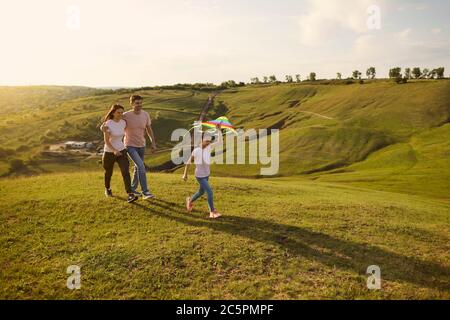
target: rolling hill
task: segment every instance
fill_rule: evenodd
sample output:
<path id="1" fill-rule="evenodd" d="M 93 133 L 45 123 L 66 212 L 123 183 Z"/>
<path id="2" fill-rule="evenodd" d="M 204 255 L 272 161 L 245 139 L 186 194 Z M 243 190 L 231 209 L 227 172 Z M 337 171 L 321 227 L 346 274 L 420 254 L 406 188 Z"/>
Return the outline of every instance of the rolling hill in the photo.
<path id="1" fill-rule="evenodd" d="M 399 85 L 386 81 L 367 82 L 363 85 L 338 83 L 255 85 L 221 91 L 207 114 L 209 119 L 226 114 L 237 128 L 249 129 L 272 128 L 280 129 L 280 172 L 276 177 L 261 179 L 259 165 L 214 165 L 212 181 L 216 205 L 224 215 L 219 221 L 206 219 L 206 201 L 197 202 L 193 214 L 186 214 L 182 201 L 198 187 L 193 179 L 181 182 L 179 169 L 170 170 L 173 174 L 149 172 L 149 184 L 156 197 L 152 202 L 141 200 L 132 205 L 125 203 L 118 169 L 114 175 L 112 185 L 116 198 L 104 199 L 99 156 L 50 159 L 41 152 L 49 145 L 67 140 L 98 140 L 102 138 L 98 127 L 101 117 L 113 102 L 126 104 L 132 91 L 144 96 L 144 108 L 150 112 L 160 148 L 171 148 L 170 134 L 174 128 L 189 128 L 202 109 L 209 93 L 195 90 L 153 89 L 82 92 L 55 97 L 41 91 L 38 105 L 24 109 L 18 106 L 3 114 L 0 120 L 0 174 L 7 173 L 0 180 L 0 298 L 7 299 L 333 299 L 450 299 L 449 219 L 450 207 L 450 80 L 428 80 Z M 82 289 L 73 291 L 66 289 L 66 267 L 79 264 L 82 274 Z M 382 272 L 382 290 L 372 291 L 366 287 L 368 265 L 379 265 Z M 170 160 L 169 150 L 147 157 L 147 164 L 154 169 Z M 9 167 L 14 159 L 23 161 L 27 169 L 9 174 Z"/>
<path id="2" fill-rule="evenodd" d="M 355 185 L 430 195 L 447 198 L 450 187 L 449 126 L 450 112 L 450 81 L 411 81 L 410 83 L 399 85 L 389 81 L 375 81 L 362 84 L 301 84 L 255 85 L 224 90 L 217 96 L 207 118 L 227 115 L 236 127 L 247 129 L 280 128 L 280 177 L 303 175 L 315 180 L 351 183 Z M 43 145 L 64 140 L 101 140 L 98 128 L 99 122 L 109 105 L 118 101 L 127 107 L 130 91 L 98 92 L 93 96 L 84 96 L 51 103 L 47 107 L 26 112 L 7 113 L 0 121 L 0 147 L 14 151 L 12 157 L 33 159 L 36 166 L 50 172 L 59 167 L 57 163 L 48 165 L 40 155 Z M 188 128 L 197 117 L 209 94 L 193 90 L 161 90 L 135 91 L 145 97 L 144 108 L 151 113 L 159 146 L 164 149 L 174 145 L 170 140 L 170 133 L 177 128 Z M 215 165 L 215 174 L 240 177 L 259 177 L 260 166 L 240 165 Z M 170 160 L 170 151 L 148 157 L 150 167 L 159 167 Z M 84 168 L 98 168 L 94 161 L 71 163 Z M 4 170 L 8 165 L 3 161 Z"/>
<path id="3" fill-rule="evenodd" d="M 227 114 L 236 126 L 244 128 L 280 128 L 280 176 L 294 176 L 301 175 L 322 181 L 344 182 L 359 186 L 432 195 L 448 199 L 450 188 L 450 123 L 450 81 L 419 81 L 401 85 L 386 81 L 378 81 L 361 85 L 309 85 L 287 84 L 276 86 L 255 86 L 222 92 L 217 99 L 217 103 L 227 110 Z M 225 175 L 254 177 L 259 175 L 259 167 L 225 166 L 218 165 L 215 170 Z"/>
<path id="4" fill-rule="evenodd" d="M 140 200 L 131 206 L 124 201 L 123 187 L 118 174 L 114 175 L 112 187 L 117 197 L 106 199 L 102 193 L 102 172 L 57 173 L 30 177 L 0 180 L 0 298 L 5 299 L 347 299 L 450 299 L 450 269 L 448 219 L 450 204 L 429 198 L 382 191 L 376 191 L 303 179 L 269 179 L 265 180 L 212 177 L 211 182 L 215 191 L 216 205 L 224 215 L 220 220 L 207 219 L 206 200 L 197 202 L 193 213 L 187 214 L 182 201 L 198 187 L 193 177 L 185 184 L 178 175 L 149 173 L 149 183 L 157 198 L 151 201 Z M 382 290 L 368 290 L 366 270 L 371 264 L 381 267 Z M 78 265 L 81 269 L 81 290 L 68 290 L 66 286 L 68 265 Z"/>

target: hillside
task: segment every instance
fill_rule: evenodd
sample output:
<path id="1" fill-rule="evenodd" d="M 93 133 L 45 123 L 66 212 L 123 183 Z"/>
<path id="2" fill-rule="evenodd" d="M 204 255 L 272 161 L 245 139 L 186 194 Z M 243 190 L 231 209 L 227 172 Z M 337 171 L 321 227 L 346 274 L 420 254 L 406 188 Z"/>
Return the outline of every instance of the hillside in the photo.
<path id="1" fill-rule="evenodd" d="M 206 202 L 202 198 L 191 215 L 185 212 L 183 200 L 198 188 L 193 177 L 185 184 L 178 169 L 171 174 L 156 173 L 154 168 L 170 160 L 169 151 L 147 156 L 147 165 L 153 168 L 148 175 L 151 189 L 158 197 L 152 201 L 140 200 L 131 206 L 125 202 L 119 170 L 115 170 L 112 188 L 117 197 L 106 200 L 103 194 L 103 175 L 98 156 L 68 156 L 53 158 L 42 153 L 50 144 L 71 140 L 100 141 L 99 121 L 110 105 L 116 102 L 128 105 L 129 91 L 97 91 L 74 97 L 50 98 L 43 106 L 5 113 L 0 120 L 0 174 L 6 174 L 0 180 L 0 299 L 58 298 L 77 299 L 361 299 L 450 299 L 449 217 L 450 209 L 450 81 L 429 80 L 399 85 L 385 81 L 356 84 L 283 84 L 271 86 L 249 86 L 221 91 L 207 115 L 208 120 L 226 114 L 236 127 L 245 129 L 280 128 L 280 171 L 278 176 L 264 179 L 259 176 L 260 165 L 213 165 L 211 181 L 217 206 L 224 215 L 220 220 L 206 219 Z M 144 96 L 144 108 L 151 113 L 160 149 L 171 149 L 170 133 L 177 128 L 187 128 L 197 119 L 209 93 L 195 90 L 143 89 L 136 92 Z M 66 267 L 76 264 L 82 268 L 82 290 L 71 291 L 66 288 Z M 371 265 L 381 266 L 382 291 L 369 291 L 366 286 L 366 268 Z M 14 159 L 23 161 L 25 168 L 8 174 Z"/>
<path id="2" fill-rule="evenodd" d="M 149 182 L 158 199 L 151 201 L 140 200 L 133 206 L 124 201 L 119 173 L 115 173 L 112 186 L 118 198 L 106 199 L 102 193 L 102 172 L 51 174 L 32 177 L 0 180 L 0 299 L 11 299 L 229 299 L 450 299 L 450 269 L 448 219 L 450 204 L 418 196 L 348 187 L 343 185 L 289 178 L 264 180 L 224 178 L 212 177 L 212 184 L 216 193 L 216 205 L 225 215 L 217 221 L 206 218 L 206 200 L 200 201 L 192 214 L 186 214 L 183 201 L 197 186 L 192 178 L 186 183 L 182 182 L 179 175 L 149 174 Z M 369 291 L 366 286 L 366 267 L 374 264 L 380 266 L 382 274 L 382 291 Z M 66 268 L 70 265 L 81 266 L 81 290 L 66 289 Z"/>
<path id="3" fill-rule="evenodd" d="M 225 90 L 218 95 L 208 115 L 209 119 L 226 114 L 236 127 L 245 129 L 276 128 L 281 129 L 280 142 L 280 176 L 288 177 L 301 175 L 320 181 L 341 182 L 359 186 L 429 195 L 440 198 L 447 198 L 450 187 L 449 127 L 450 111 L 450 81 L 414 81 L 400 85 L 387 81 L 379 80 L 362 84 L 307 84 L 255 85 Z M 98 126 L 101 118 L 112 103 L 118 102 L 127 106 L 130 93 L 119 91 L 67 99 L 61 102 L 49 102 L 47 107 L 33 108 L 28 112 L 7 113 L 0 121 L 0 148 L 5 149 L 3 160 L 0 164 L 0 173 L 6 173 L 10 159 L 19 158 L 30 162 L 36 173 L 41 172 L 64 171 L 68 168 L 98 169 L 98 158 L 81 159 L 76 158 L 63 162 L 42 156 L 41 152 L 46 145 L 68 140 L 101 140 Z M 170 133 L 177 128 L 189 128 L 198 115 L 208 97 L 208 93 L 191 90 L 148 90 L 136 91 L 144 97 L 144 107 L 152 116 L 159 147 L 166 150 L 175 144 L 170 141 Z M 239 177 L 259 177 L 261 166 L 239 165 L 219 166 L 214 167 L 214 174 Z M 149 156 L 147 163 L 150 167 L 157 167 L 170 161 L 170 152 Z"/>
<path id="4" fill-rule="evenodd" d="M 236 126 L 246 128 L 281 128 L 280 141 L 280 176 L 306 175 L 318 180 L 329 181 L 351 182 L 363 186 L 373 186 L 377 188 L 391 188 L 419 193 L 423 192 L 440 197 L 447 197 L 450 189 L 450 123 L 450 81 L 419 81 L 401 85 L 390 82 L 375 82 L 362 85 L 300 85 L 296 84 L 265 87 L 248 87 L 221 93 L 217 101 L 227 109 L 227 114 Z M 259 174 L 259 167 L 247 168 L 243 170 L 238 166 L 216 166 L 218 171 L 238 176 L 255 176 Z"/>
<path id="5" fill-rule="evenodd" d="M 55 105 L 63 101 L 87 96 L 91 96 L 95 94 L 101 94 L 106 91 L 86 87 L 66 86 L 22 86 L 18 87 L 0 86 L 0 115 L 13 114 L 21 112 L 32 112 L 38 110 L 43 110 Z"/>
<path id="6" fill-rule="evenodd" d="M 98 158 L 88 159 L 77 157 L 66 159 L 52 159 L 44 156 L 40 153 L 51 144 L 72 140 L 91 141 L 102 140 L 102 135 L 99 129 L 102 118 L 113 103 L 120 103 L 129 110 L 129 97 L 131 93 L 139 94 L 144 97 L 144 109 L 150 112 L 156 137 L 160 148 L 171 147 L 170 136 L 172 131 L 177 128 L 188 128 L 198 118 L 200 111 L 208 97 L 209 93 L 187 90 L 164 90 L 149 90 L 125 92 L 104 93 L 72 99 L 68 98 L 59 102 L 48 102 L 47 107 L 31 108 L 25 112 L 16 112 L 5 115 L 0 121 L 0 151 L 4 149 L 0 165 L 0 174 L 5 173 L 8 160 L 18 158 L 29 162 L 35 173 L 53 171 L 60 171 L 81 167 L 85 169 L 98 168 Z M 0 93 L 0 101 L 4 98 Z M 214 116 L 214 110 L 210 110 Z"/>

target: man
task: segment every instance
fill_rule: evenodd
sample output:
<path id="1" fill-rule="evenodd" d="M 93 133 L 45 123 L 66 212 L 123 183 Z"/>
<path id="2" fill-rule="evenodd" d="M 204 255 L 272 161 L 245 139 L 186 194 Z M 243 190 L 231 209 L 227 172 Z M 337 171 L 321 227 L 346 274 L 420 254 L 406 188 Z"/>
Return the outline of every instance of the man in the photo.
<path id="1" fill-rule="evenodd" d="M 156 142 L 151 124 L 150 114 L 142 109 L 143 98 L 138 95 L 132 95 L 130 98 L 130 104 L 133 109 L 124 113 L 122 118 L 126 121 L 125 136 L 124 142 L 128 153 L 135 165 L 133 178 L 131 186 L 132 188 L 132 192 L 136 195 L 142 195 L 137 190 L 139 184 L 140 184 L 143 198 L 148 199 L 154 198 L 154 195 L 148 189 L 144 159 L 146 144 L 146 135 L 148 135 L 151 141 L 151 148 L 154 153 L 156 150 Z M 103 126 L 101 130 L 107 130 Z"/>

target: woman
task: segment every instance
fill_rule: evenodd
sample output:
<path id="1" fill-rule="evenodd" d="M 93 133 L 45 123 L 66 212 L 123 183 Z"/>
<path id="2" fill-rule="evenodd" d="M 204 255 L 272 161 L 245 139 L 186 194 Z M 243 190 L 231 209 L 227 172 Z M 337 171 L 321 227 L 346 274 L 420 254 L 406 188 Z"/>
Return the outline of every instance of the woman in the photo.
<path id="1" fill-rule="evenodd" d="M 127 201 L 131 203 L 137 200 L 139 198 L 132 192 L 131 185 L 131 180 L 129 170 L 129 162 L 126 149 L 123 142 L 123 138 L 125 133 L 126 122 L 122 118 L 124 111 L 123 105 L 115 104 L 111 108 L 104 119 L 103 128 L 105 146 L 102 161 L 105 172 L 104 178 L 105 186 L 105 194 L 108 198 L 113 196 L 110 186 L 111 179 L 115 162 L 117 162 L 120 168 L 124 183 L 125 188 L 128 195 Z"/>
<path id="2" fill-rule="evenodd" d="M 211 144 L 211 136 L 207 134 L 204 134 L 200 146 L 194 149 L 189 159 L 186 164 L 182 180 L 187 181 L 188 176 L 187 174 L 189 166 L 193 160 L 196 166 L 195 173 L 196 180 L 199 184 L 199 191 L 191 197 L 186 198 L 186 207 L 189 213 L 193 208 L 193 203 L 197 200 L 206 192 L 208 205 L 210 213 L 209 217 L 213 219 L 221 217 L 214 206 L 213 196 L 213 192 L 209 184 L 211 153 L 211 148 L 222 144 L 222 141 L 221 124 L 215 126 L 218 132 L 217 141 Z"/>

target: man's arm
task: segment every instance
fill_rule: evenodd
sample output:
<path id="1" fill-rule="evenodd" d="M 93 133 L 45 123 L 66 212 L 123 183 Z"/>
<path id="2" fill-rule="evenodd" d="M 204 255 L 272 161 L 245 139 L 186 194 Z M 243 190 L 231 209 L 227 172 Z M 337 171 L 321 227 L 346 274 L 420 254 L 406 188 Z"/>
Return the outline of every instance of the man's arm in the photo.
<path id="1" fill-rule="evenodd" d="M 153 151 L 156 151 L 156 141 L 154 135 L 154 133 L 152 129 L 151 124 L 148 124 L 146 127 L 146 131 L 151 141 L 151 144 Z"/>

